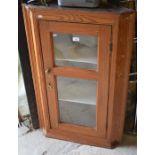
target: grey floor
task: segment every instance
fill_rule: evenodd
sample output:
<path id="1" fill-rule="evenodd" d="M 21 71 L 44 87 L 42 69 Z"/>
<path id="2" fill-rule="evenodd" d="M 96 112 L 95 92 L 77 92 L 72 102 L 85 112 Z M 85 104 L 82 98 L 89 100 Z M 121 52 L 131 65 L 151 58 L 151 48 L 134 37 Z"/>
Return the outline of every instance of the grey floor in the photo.
<path id="1" fill-rule="evenodd" d="M 136 137 L 129 135 L 124 135 L 123 141 L 122 144 L 114 149 L 109 149 L 91 146 L 87 145 L 83 145 L 66 141 L 56 139 L 48 138 L 45 137 L 40 129 L 30 132 L 27 133 L 28 129 L 29 128 L 24 127 L 20 127 L 19 130 L 19 147 L 19 151 L 18 155 L 136 155 L 137 153 L 136 141 Z"/>

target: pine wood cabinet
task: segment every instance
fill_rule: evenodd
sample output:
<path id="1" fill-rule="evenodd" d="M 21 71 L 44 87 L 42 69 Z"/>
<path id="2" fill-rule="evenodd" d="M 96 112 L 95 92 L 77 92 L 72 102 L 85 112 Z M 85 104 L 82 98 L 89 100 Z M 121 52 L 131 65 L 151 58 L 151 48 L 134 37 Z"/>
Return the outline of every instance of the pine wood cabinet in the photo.
<path id="1" fill-rule="evenodd" d="M 128 82 L 128 77 L 130 65 L 130 61 L 132 50 L 132 45 L 134 25 L 134 12 L 131 10 L 123 8 L 99 8 L 95 9 L 73 8 L 63 8 L 52 5 L 48 7 L 41 6 L 27 5 L 23 4 L 23 10 L 26 30 L 32 71 L 37 103 L 38 112 L 40 124 L 46 136 L 61 139 L 87 144 L 105 147 L 112 147 L 120 142 L 123 132 L 125 114 L 125 110 Z"/>

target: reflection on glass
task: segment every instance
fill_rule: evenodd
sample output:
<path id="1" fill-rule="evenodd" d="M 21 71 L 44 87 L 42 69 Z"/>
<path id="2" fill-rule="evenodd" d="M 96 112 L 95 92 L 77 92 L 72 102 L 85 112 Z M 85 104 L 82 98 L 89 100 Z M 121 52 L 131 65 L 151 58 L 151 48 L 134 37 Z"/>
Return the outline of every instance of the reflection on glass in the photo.
<path id="1" fill-rule="evenodd" d="M 97 63 L 97 38 L 96 36 L 82 35 L 67 34 L 61 33 L 53 33 L 54 55 L 55 53 L 55 64 L 58 66 L 69 66 L 82 68 L 89 69 L 96 69 Z"/>
<path id="2" fill-rule="evenodd" d="M 60 122 L 75 124 L 85 126 L 91 127 L 95 127 L 96 125 L 96 81 L 92 80 L 85 80 L 69 78 L 62 77 L 58 77 L 57 80 L 58 94 L 59 106 L 60 118 Z"/>

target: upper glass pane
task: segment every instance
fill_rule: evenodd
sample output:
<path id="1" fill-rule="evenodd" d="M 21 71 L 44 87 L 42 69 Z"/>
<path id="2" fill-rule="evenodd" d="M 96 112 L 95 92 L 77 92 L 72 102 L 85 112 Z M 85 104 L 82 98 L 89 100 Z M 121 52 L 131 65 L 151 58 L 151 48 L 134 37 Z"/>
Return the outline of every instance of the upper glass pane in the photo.
<path id="1" fill-rule="evenodd" d="M 53 33 L 54 54 L 55 56 L 55 64 L 58 66 L 68 66 L 77 67 L 85 69 L 91 69 L 95 70 L 97 67 L 97 36 L 83 35 L 70 34 L 58 33 Z"/>

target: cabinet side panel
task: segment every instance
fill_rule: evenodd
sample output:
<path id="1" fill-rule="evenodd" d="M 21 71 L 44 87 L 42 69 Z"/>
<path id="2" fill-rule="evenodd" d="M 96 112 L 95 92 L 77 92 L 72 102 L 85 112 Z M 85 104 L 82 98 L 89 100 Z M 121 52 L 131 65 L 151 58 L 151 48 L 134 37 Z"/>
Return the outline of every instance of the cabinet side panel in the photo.
<path id="1" fill-rule="evenodd" d="M 113 106 L 112 123 L 110 137 L 113 142 L 120 142 L 122 138 L 124 127 L 125 112 L 127 95 L 128 89 L 128 84 L 130 67 L 132 51 L 133 43 L 134 32 L 134 28 L 135 14 L 132 14 L 128 15 L 121 15 L 119 24 L 118 43 L 117 51 L 116 66 L 115 82 L 114 95 Z"/>
<path id="2" fill-rule="evenodd" d="M 35 89 L 35 95 L 38 96 L 37 88 L 35 76 L 36 73 L 35 64 L 33 52 L 33 47 L 32 34 L 31 29 L 29 16 L 29 12 L 28 8 L 27 8 L 23 5 L 22 7 L 24 19 L 25 28 L 28 45 L 28 48 L 30 60 L 30 63 L 32 72 L 32 76 Z M 42 118 L 40 110 L 38 107 L 38 98 L 36 97 L 37 108 L 39 120 L 40 127 L 42 127 Z"/>
<path id="3" fill-rule="evenodd" d="M 37 22 L 35 16 L 34 16 L 32 11 L 27 8 L 27 7 L 23 5 L 23 9 L 24 17 L 25 24 L 27 37 L 29 49 L 30 60 L 32 71 L 33 80 L 34 84 L 35 92 L 37 103 L 37 108 L 39 119 L 40 127 L 46 129 L 44 130 L 48 130 L 50 128 L 49 123 L 49 114 L 48 109 L 46 104 L 47 102 L 46 97 L 45 86 L 45 82 L 43 71 L 44 71 L 43 67 L 42 58 L 39 35 Z"/>
<path id="4" fill-rule="evenodd" d="M 100 135 L 104 135 L 105 138 L 106 134 L 107 116 L 108 97 L 109 81 L 109 76 L 110 58 L 110 49 L 109 45 L 111 40 L 111 26 L 103 26 L 100 28 L 99 41 L 99 49 L 98 60 L 99 68 L 98 85 L 98 92 L 97 117 L 97 129 Z"/>

